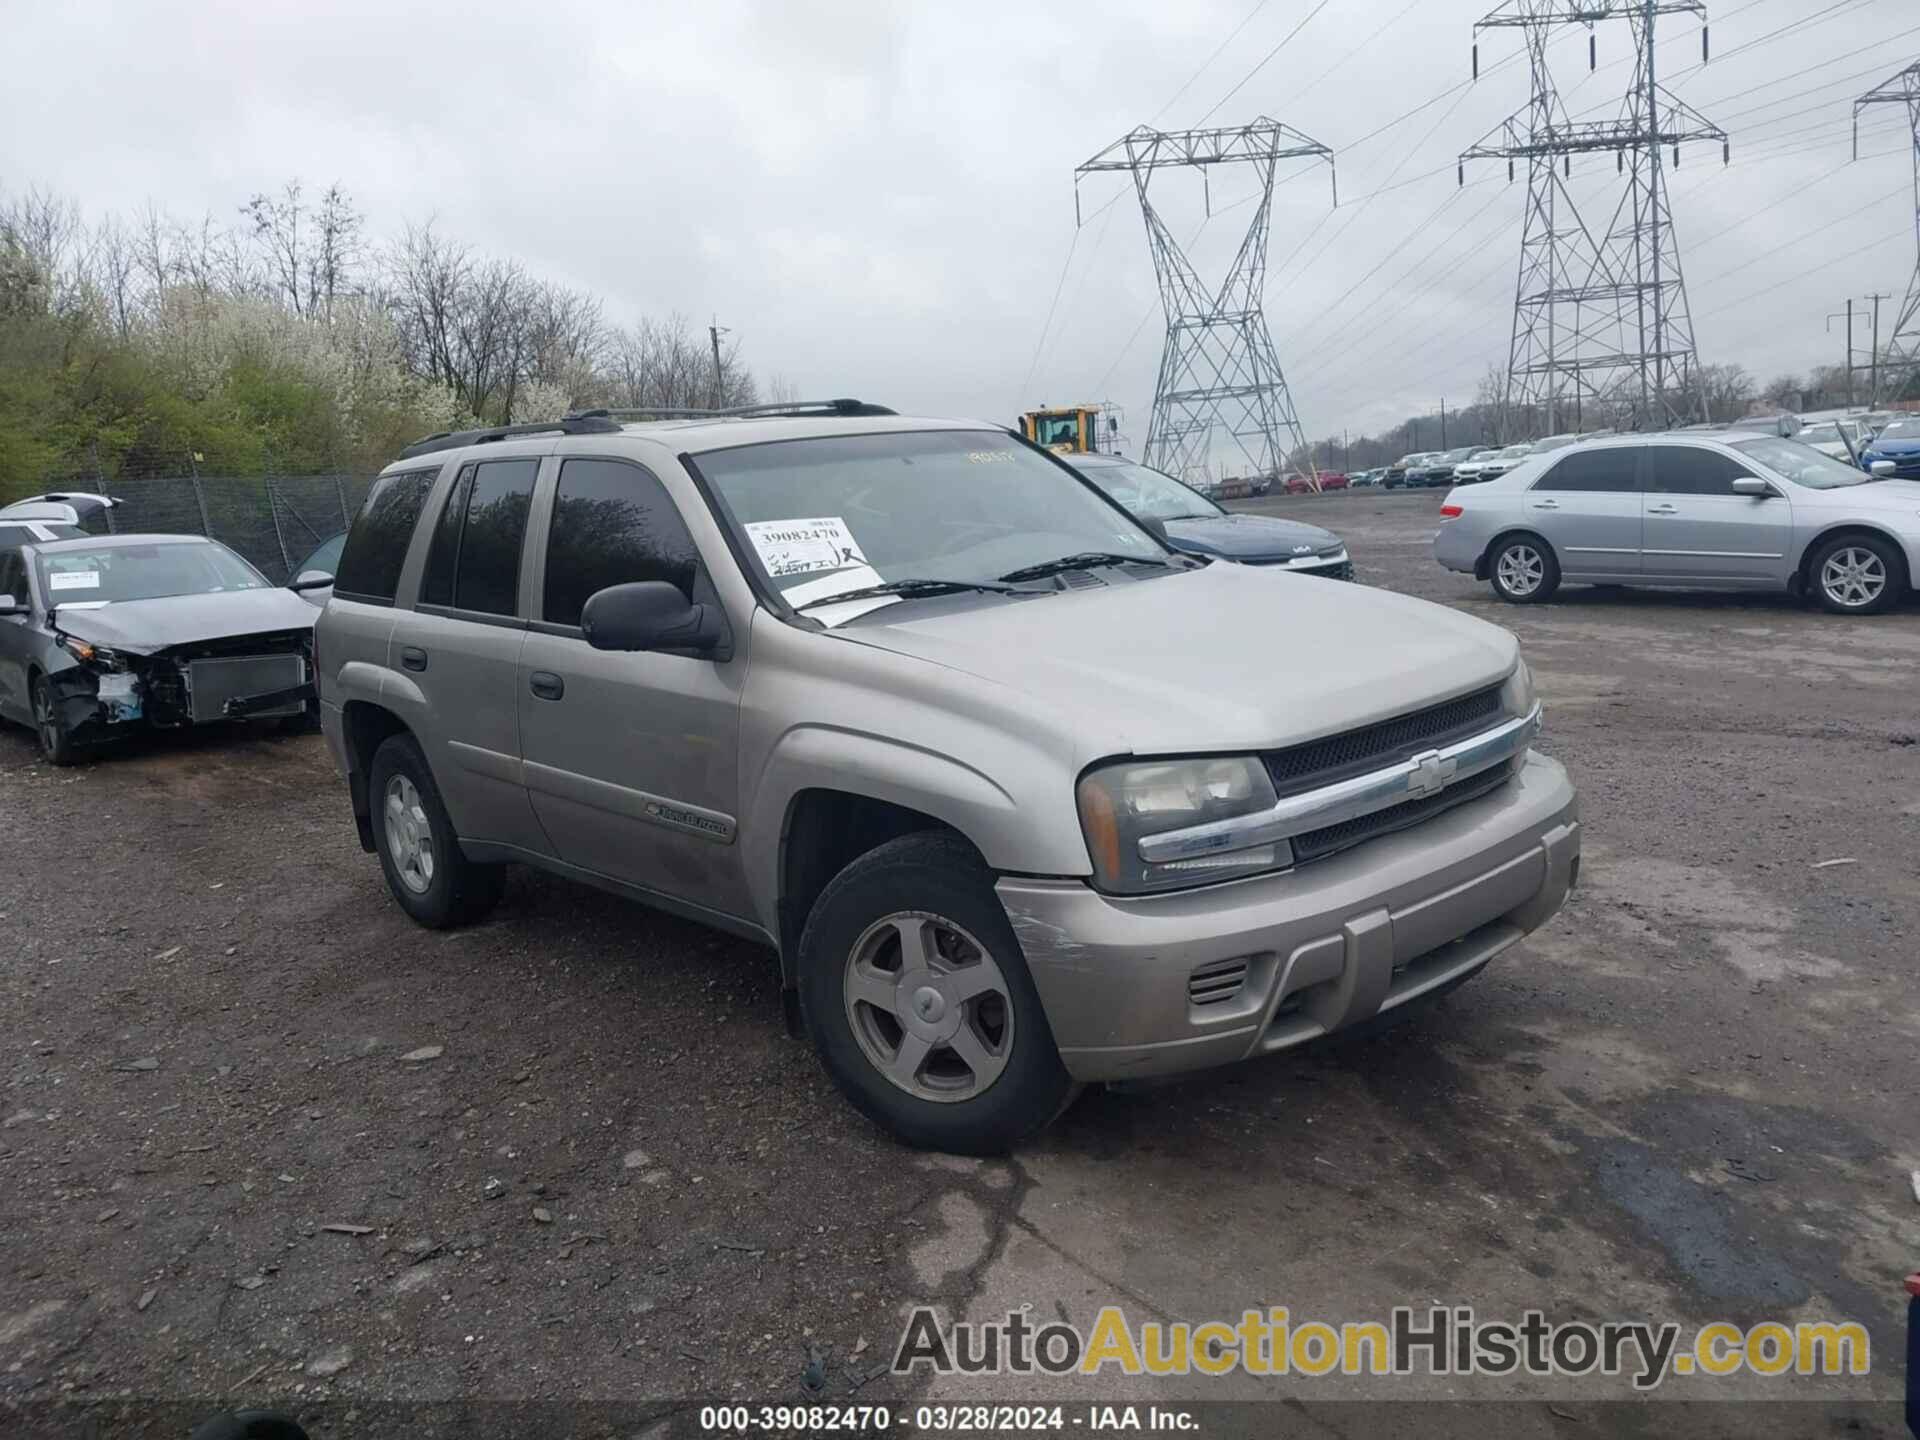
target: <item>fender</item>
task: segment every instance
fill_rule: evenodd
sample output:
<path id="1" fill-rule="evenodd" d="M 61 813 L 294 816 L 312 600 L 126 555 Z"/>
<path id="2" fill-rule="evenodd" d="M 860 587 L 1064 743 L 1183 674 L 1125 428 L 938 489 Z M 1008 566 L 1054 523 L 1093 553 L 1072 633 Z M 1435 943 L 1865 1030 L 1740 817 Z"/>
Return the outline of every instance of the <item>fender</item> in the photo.
<path id="1" fill-rule="evenodd" d="M 999 780 L 952 757 L 897 738 L 832 726 L 807 724 L 790 729 L 776 742 L 752 790 L 751 809 L 740 829 L 748 889 L 757 915 L 770 933 L 777 934 L 782 848 L 795 797 L 805 790 L 820 789 L 851 793 L 920 811 L 948 825 L 974 843 L 992 868 L 1027 873 L 1086 874 L 1088 863 L 1069 795 L 1060 818 L 1049 826 Z M 1071 836 L 1061 833 L 1061 822 L 1070 823 Z"/>

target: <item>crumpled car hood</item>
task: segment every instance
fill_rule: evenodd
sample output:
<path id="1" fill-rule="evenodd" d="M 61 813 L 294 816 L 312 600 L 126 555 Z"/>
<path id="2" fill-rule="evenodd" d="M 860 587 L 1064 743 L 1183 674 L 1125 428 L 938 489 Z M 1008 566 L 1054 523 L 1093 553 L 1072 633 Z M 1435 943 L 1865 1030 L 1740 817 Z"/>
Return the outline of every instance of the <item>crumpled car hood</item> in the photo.
<path id="1" fill-rule="evenodd" d="M 1183 519 L 1166 522 L 1167 542 L 1183 550 L 1234 558 L 1276 556 L 1291 559 L 1294 555 L 1332 551 L 1341 547 L 1337 536 L 1318 526 L 1279 518 L 1240 514 Z"/>
<path id="2" fill-rule="evenodd" d="M 889 607 L 833 632 L 843 638 L 938 664 L 1013 692 L 1033 717 L 1096 754 L 1186 753 L 1275 748 L 1339 732 L 1503 681 L 1518 659 L 1518 641 L 1504 629 L 1445 607 L 1381 590 L 1272 569 L 1217 563 L 1186 573 L 932 615 L 912 606 Z M 896 608 L 909 618 L 886 620 Z"/>
<path id="3" fill-rule="evenodd" d="M 294 593 L 278 587 L 112 603 L 93 610 L 61 605 L 56 611 L 53 625 L 61 632 L 90 643 L 129 653 L 148 654 L 177 646 L 266 632 L 310 630 L 319 611 Z"/>

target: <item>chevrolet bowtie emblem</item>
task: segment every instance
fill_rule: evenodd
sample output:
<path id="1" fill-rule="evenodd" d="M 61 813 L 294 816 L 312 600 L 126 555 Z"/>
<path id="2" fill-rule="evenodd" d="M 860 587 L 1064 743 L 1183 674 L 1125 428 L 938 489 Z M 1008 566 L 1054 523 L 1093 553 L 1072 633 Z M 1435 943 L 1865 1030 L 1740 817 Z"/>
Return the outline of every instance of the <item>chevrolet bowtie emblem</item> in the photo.
<path id="1" fill-rule="evenodd" d="M 1410 762 L 1413 768 L 1408 780 L 1408 790 L 1412 797 L 1423 798 L 1438 794 L 1451 782 L 1457 767 L 1457 760 L 1443 757 L 1440 751 L 1434 750 L 1414 756 Z"/>

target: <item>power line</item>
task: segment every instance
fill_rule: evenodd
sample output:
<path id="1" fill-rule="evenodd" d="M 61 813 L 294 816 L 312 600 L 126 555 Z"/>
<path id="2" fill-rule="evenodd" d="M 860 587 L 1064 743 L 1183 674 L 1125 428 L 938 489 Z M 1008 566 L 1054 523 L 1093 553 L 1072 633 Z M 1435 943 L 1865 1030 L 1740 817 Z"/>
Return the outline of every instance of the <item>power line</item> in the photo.
<path id="1" fill-rule="evenodd" d="M 1266 7 L 1270 0 L 1259 0 L 1253 8 L 1194 72 L 1189 77 L 1148 123 L 1150 127 L 1158 124 L 1159 120 L 1177 103 L 1198 79 L 1240 34 Z"/>
<path id="2" fill-rule="evenodd" d="M 1237 83 L 1198 120 L 1197 125 L 1202 125 L 1234 96 L 1325 8 L 1330 0 L 1318 0 L 1311 11 L 1277 44 Z"/>

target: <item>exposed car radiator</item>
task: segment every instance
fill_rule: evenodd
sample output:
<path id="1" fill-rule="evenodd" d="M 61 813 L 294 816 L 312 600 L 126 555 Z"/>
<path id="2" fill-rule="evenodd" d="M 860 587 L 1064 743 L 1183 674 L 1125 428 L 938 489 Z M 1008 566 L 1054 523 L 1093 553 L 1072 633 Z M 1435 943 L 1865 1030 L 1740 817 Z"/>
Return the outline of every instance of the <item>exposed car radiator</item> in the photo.
<path id="1" fill-rule="evenodd" d="M 231 699 L 298 687 L 307 680 L 304 658 L 298 653 L 191 660 L 186 667 L 190 689 L 192 718 L 197 723 L 223 719 L 227 702 Z M 286 706 L 254 713 L 261 715 L 290 715 L 302 712 L 303 703 L 295 700 Z"/>

